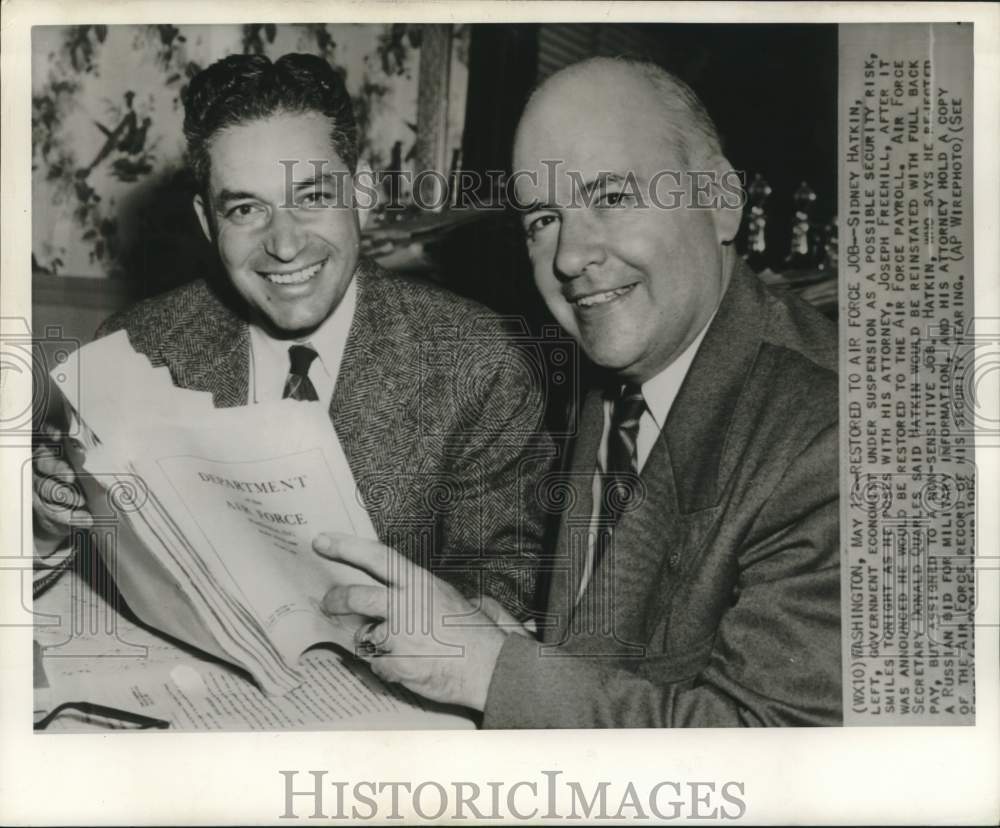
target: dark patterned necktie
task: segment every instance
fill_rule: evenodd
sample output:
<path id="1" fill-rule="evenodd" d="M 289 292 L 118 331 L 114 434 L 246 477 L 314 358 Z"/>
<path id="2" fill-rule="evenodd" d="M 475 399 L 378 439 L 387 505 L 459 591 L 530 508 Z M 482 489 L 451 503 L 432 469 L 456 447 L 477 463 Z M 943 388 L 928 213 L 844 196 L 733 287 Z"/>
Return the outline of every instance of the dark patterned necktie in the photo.
<path id="1" fill-rule="evenodd" d="M 614 527 L 622 513 L 634 507 L 639 488 L 638 475 L 637 441 L 640 419 L 647 408 L 639 386 L 630 384 L 624 387 L 613 403 L 608 441 L 605 473 L 602 478 L 602 493 L 598 541 L 595 551 L 594 569 L 608 543 Z"/>
<path id="2" fill-rule="evenodd" d="M 310 366 L 317 356 L 317 352 L 311 347 L 304 345 L 293 345 L 289 347 L 290 369 L 284 388 L 283 397 L 303 401 L 318 401 L 318 396 L 316 390 L 308 375 Z"/>

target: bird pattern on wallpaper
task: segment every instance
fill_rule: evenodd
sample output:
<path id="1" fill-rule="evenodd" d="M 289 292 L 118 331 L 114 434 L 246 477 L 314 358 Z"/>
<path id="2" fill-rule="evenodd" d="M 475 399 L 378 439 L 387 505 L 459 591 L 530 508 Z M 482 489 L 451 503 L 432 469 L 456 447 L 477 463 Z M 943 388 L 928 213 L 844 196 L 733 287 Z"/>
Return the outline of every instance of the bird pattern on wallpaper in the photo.
<path id="1" fill-rule="evenodd" d="M 144 117 L 140 125 L 133 104 L 135 93 L 129 89 L 124 96 L 126 113 L 112 130 L 95 119 L 94 125 L 102 132 L 106 139 L 95 158 L 88 166 L 77 171 L 76 176 L 84 179 L 103 161 L 115 152 L 122 154 L 110 162 L 113 175 L 120 180 L 134 182 L 140 176 L 151 172 L 153 158 L 145 149 L 147 134 L 152 121 L 150 117 Z"/>

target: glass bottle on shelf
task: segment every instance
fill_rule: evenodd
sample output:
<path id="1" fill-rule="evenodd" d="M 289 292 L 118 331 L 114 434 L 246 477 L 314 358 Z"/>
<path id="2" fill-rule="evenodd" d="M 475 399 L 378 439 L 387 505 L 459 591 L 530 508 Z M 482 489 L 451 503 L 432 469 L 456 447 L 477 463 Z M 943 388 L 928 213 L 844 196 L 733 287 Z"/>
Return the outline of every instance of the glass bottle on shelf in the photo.
<path id="1" fill-rule="evenodd" d="M 818 245 L 818 255 L 817 268 L 822 271 L 829 271 L 836 273 L 838 266 L 838 227 L 837 218 L 835 214 L 822 228 L 819 234 Z"/>
<path id="2" fill-rule="evenodd" d="M 789 252 L 784 263 L 785 270 L 809 269 L 815 262 L 810 220 L 810 215 L 815 205 L 816 199 L 816 192 L 803 180 L 793 196 L 793 202 L 795 209 L 793 220 Z"/>
<path id="3" fill-rule="evenodd" d="M 771 187 L 760 173 L 756 173 L 753 180 L 747 190 L 748 199 L 750 206 L 747 230 L 747 244 L 744 258 L 751 269 L 758 273 L 764 270 L 767 266 L 767 248 L 766 233 L 767 219 L 765 211 L 765 204 L 772 191 Z"/>

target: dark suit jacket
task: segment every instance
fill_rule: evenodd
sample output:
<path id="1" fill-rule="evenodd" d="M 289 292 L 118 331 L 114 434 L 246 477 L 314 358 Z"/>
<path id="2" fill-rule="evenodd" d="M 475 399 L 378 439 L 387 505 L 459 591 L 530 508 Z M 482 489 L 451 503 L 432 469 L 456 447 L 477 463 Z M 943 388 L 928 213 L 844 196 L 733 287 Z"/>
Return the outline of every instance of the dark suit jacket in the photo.
<path id="1" fill-rule="evenodd" d="M 482 307 L 423 282 L 390 275 L 367 264 L 358 269 L 358 302 L 338 375 L 329 413 L 380 539 L 455 584 L 468 596 L 485 591 L 522 617 L 532 601 L 543 526 L 534 498 L 527 496 L 551 462 L 553 447 L 542 429 L 542 394 L 529 372 L 514 370 L 521 364 L 497 317 Z M 155 366 L 168 365 L 176 386 L 212 393 L 217 407 L 245 405 L 248 399 L 249 332 L 240 303 L 222 289 L 199 280 L 110 317 L 97 335 L 125 328 L 134 349 L 148 356 Z"/>
<path id="2" fill-rule="evenodd" d="M 683 383 L 664 428 L 641 474 L 646 499 L 619 520 L 611 553 L 605 556 L 579 604 L 574 607 L 591 511 L 590 487 L 603 421 L 600 395 L 592 393 L 583 404 L 572 466 L 558 475 L 577 492 L 563 515 L 542 644 L 513 634 L 505 642 L 492 680 L 484 716 L 484 727 L 639 727 L 840 724 L 841 718 L 838 467 L 838 398 L 836 334 L 833 324 L 807 306 L 774 297 L 747 271 L 738 269 Z"/>

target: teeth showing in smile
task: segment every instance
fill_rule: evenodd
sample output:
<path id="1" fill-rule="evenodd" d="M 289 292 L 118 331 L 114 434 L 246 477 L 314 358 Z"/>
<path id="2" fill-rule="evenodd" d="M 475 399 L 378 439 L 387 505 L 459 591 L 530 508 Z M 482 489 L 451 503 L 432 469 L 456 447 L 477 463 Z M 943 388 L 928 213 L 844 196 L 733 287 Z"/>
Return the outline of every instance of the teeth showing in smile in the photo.
<path id="1" fill-rule="evenodd" d="M 310 279 L 318 273 L 324 262 L 320 262 L 309 267 L 290 273 L 267 273 L 263 275 L 273 284 L 282 285 L 291 285 L 304 283 Z"/>
<path id="2" fill-rule="evenodd" d="M 609 302 L 629 292 L 635 285 L 629 285 L 624 287 L 602 293 L 586 296 L 575 300 L 575 304 L 580 307 L 591 307 Z"/>

